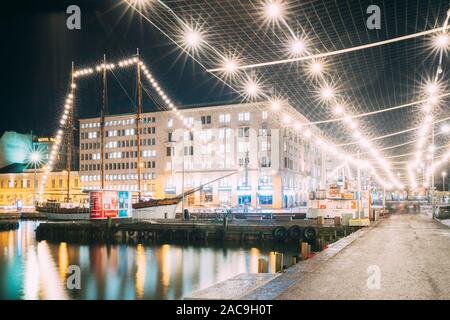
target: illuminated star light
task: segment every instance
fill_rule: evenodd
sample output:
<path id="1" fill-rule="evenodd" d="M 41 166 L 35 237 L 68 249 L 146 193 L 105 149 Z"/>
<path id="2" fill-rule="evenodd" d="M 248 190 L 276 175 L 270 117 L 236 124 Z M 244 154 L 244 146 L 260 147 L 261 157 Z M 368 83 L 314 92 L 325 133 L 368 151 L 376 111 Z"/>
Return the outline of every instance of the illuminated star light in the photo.
<path id="1" fill-rule="evenodd" d="M 253 99 L 257 98 L 261 91 L 261 90 L 260 86 L 258 82 L 252 79 L 249 79 L 245 82 L 244 87 L 244 95 L 249 99 Z"/>
<path id="2" fill-rule="evenodd" d="M 222 64 L 223 71 L 225 76 L 229 77 L 233 76 L 237 73 L 239 65 L 237 58 L 233 57 L 228 57 L 226 58 L 225 58 Z"/>
<path id="3" fill-rule="evenodd" d="M 263 10 L 263 14 L 266 21 L 274 23 L 279 21 L 284 18 L 283 17 L 285 12 L 285 8 L 283 2 L 279 0 L 269 0 L 264 3 Z"/>
<path id="4" fill-rule="evenodd" d="M 321 76 L 324 72 L 325 67 L 323 61 L 316 60 L 311 62 L 308 68 L 308 75 L 312 77 L 317 77 Z"/>
<path id="5" fill-rule="evenodd" d="M 42 153 L 41 150 L 37 149 L 34 149 L 30 151 L 27 157 L 27 162 L 32 165 L 37 167 L 41 165 L 43 162 L 43 158 L 44 158 Z"/>
<path id="6" fill-rule="evenodd" d="M 320 99 L 323 101 L 328 101 L 332 99 L 335 95 L 335 89 L 328 85 L 326 85 L 320 89 Z"/>
<path id="7" fill-rule="evenodd" d="M 153 1 L 149 0 L 128 0 L 129 4 L 136 8 L 141 9 L 145 8 L 145 7 Z"/>
<path id="8" fill-rule="evenodd" d="M 433 82 L 430 81 L 426 83 L 425 87 L 425 91 L 430 97 L 434 96 L 439 93 L 440 89 L 440 84 L 436 82 L 433 81 Z"/>
<path id="9" fill-rule="evenodd" d="M 443 124 L 441 128 L 441 132 L 444 134 L 446 134 L 450 133 L 450 125 L 448 124 Z"/>
<path id="10" fill-rule="evenodd" d="M 303 54 L 306 50 L 307 44 L 305 39 L 297 38 L 294 39 L 289 42 L 289 43 L 288 47 L 290 56 L 295 57 L 297 57 Z"/>
<path id="11" fill-rule="evenodd" d="M 432 43 L 435 50 L 442 51 L 448 51 L 450 48 L 450 36 L 446 33 L 441 33 L 434 37 L 433 38 L 433 43 Z"/>
<path id="12" fill-rule="evenodd" d="M 182 34 L 182 38 L 183 46 L 186 50 L 190 51 L 197 52 L 203 43 L 204 41 L 204 36 L 203 34 L 198 27 L 186 27 Z"/>
<path id="13" fill-rule="evenodd" d="M 334 109 L 335 114 L 340 115 L 344 113 L 345 109 L 342 104 L 337 104 Z"/>
<path id="14" fill-rule="evenodd" d="M 276 111 L 274 112 L 281 110 L 282 106 L 282 99 L 279 97 L 273 97 L 269 99 L 269 101 L 272 111 Z"/>

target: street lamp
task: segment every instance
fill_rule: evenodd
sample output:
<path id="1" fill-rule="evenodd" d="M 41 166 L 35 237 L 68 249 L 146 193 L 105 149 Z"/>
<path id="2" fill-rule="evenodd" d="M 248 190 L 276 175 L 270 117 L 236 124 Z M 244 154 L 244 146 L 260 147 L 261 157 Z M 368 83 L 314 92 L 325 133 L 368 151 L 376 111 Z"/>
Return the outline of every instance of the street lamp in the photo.
<path id="1" fill-rule="evenodd" d="M 443 184 L 443 191 L 445 191 L 445 178 L 447 173 L 444 171 L 440 174 L 442 174 Z"/>
<path id="2" fill-rule="evenodd" d="M 34 164 L 36 166 L 37 163 L 40 162 L 41 158 L 41 156 L 39 152 L 37 151 L 32 151 L 30 154 L 30 162 Z"/>
<path id="3" fill-rule="evenodd" d="M 35 150 L 30 153 L 29 158 L 30 163 L 33 165 L 34 169 L 34 180 L 33 185 L 34 197 L 34 201 L 32 202 L 36 201 L 36 197 L 37 181 L 37 166 L 41 161 L 42 159 L 41 154 L 39 151 Z"/>

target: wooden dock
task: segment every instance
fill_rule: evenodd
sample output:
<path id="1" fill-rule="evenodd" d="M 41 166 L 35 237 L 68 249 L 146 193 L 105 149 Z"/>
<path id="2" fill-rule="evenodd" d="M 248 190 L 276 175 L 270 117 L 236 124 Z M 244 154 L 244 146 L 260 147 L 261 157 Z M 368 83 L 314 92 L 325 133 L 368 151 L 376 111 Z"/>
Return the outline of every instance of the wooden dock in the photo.
<path id="1" fill-rule="evenodd" d="M 36 231 L 36 236 L 38 240 L 77 242 L 104 242 L 127 241 L 131 239 L 138 241 L 152 240 L 177 241 L 273 241 L 283 242 L 294 241 L 306 241 L 311 243 L 318 242 L 322 245 L 336 241 L 340 237 L 344 237 L 360 228 L 355 227 L 336 225 L 331 221 L 319 226 L 316 220 L 268 221 L 238 221 L 218 223 L 214 222 L 190 221 L 175 220 L 167 221 L 144 221 L 134 222 L 130 220 L 103 220 L 101 221 L 57 222 L 40 223 Z"/>
<path id="2" fill-rule="evenodd" d="M 4 231 L 15 230 L 19 228 L 19 223 L 17 219 L 1 219 L 0 222 L 0 231 Z"/>

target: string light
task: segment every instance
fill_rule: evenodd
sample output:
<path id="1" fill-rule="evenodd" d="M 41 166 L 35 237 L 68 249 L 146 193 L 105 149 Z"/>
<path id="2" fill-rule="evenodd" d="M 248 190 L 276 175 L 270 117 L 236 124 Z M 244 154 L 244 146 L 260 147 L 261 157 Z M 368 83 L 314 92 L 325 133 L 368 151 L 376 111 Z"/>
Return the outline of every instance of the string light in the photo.
<path id="1" fill-rule="evenodd" d="M 251 100 L 257 98 L 260 93 L 261 89 L 259 83 L 255 80 L 250 78 L 246 80 L 244 84 L 244 96 Z"/>
<path id="2" fill-rule="evenodd" d="M 269 0 L 264 3 L 263 10 L 263 14 L 265 18 L 266 21 L 271 22 L 276 22 L 283 18 L 284 12 L 284 6 L 282 2 L 278 0 Z"/>
<path id="3" fill-rule="evenodd" d="M 340 104 L 336 104 L 336 105 L 334 110 L 335 114 L 339 115 L 343 114 L 344 110 L 344 107 Z"/>
<path id="4" fill-rule="evenodd" d="M 190 27 L 186 27 L 183 33 L 182 39 L 183 41 L 184 47 L 189 50 L 194 52 L 198 50 L 204 40 L 203 41 L 203 36 L 201 31 L 197 28 Z"/>
<path id="5" fill-rule="evenodd" d="M 323 101 L 327 101 L 333 98 L 334 98 L 335 92 L 334 88 L 331 87 L 327 85 L 326 85 L 320 89 L 320 97 Z"/>
<path id="6" fill-rule="evenodd" d="M 238 68 L 238 63 L 236 59 L 234 58 L 226 58 L 224 62 L 223 63 L 224 73 L 228 76 L 234 75 L 236 72 Z"/>
<path id="7" fill-rule="evenodd" d="M 441 127 L 441 132 L 444 134 L 446 134 L 450 133 L 450 125 L 446 123 L 447 124 L 443 124 Z"/>
<path id="8" fill-rule="evenodd" d="M 269 101 L 272 111 L 279 111 L 281 108 L 281 100 L 278 98 L 271 98 Z"/>
<path id="9" fill-rule="evenodd" d="M 63 113 L 60 120 L 60 126 L 55 137 L 55 140 L 51 148 L 49 159 L 46 166 L 44 168 L 44 173 L 40 183 L 38 195 L 40 200 L 43 200 L 44 187 L 48 179 L 48 175 L 53 169 L 57 154 L 59 153 L 62 140 L 64 133 L 64 128 L 68 119 L 68 113 L 73 106 L 74 94 L 69 93 L 65 101 Z M 148 70 L 146 66 L 135 57 L 134 58 L 122 60 L 118 62 L 118 67 L 126 67 L 140 63 L 144 75 L 155 89 L 163 100 L 182 121 L 184 118 L 168 97 L 160 87 Z M 86 68 L 74 72 L 74 78 L 80 76 L 89 75 L 94 73 L 93 68 Z M 95 68 L 105 68 L 111 70 L 115 68 L 115 64 L 101 64 Z M 189 124 L 184 125 L 193 133 L 198 134 L 197 130 Z M 75 82 L 71 86 L 74 90 L 76 87 Z"/>
<path id="10" fill-rule="evenodd" d="M 435 49 L 440 50 L 447 51 L 450 47 L 450 38 L 448 34 L 446 33 L 442 33 L 437 35 L 433 38 L 433 44 L 435 48 Z"/>
<path id="11" fill-rule="evenodd" d="M 426 93 L 430 96 L 436 95 L 438 93 L 439 89 L 439 84 L 436 82 L 428 82 L 426 85 L 425 89 Z"/>
<path id="12" fill-rule="evenodd" d="M 284 11 L 284 7 L 282 1 L 266 1 L 264 7 L 265 16 L 268 20 L 273 22 L 277 21 L 281 21 L 287 25 L 283 17 Z M 247 97 L 254 97 L 260 92 L 255 85 L 247 81 L 244 86 L 243 94 Z M 323 65 L 319 62 L 317 62 L 311 66 L 310 71 L 310 75 L 317 76 L 321 76 L 323 73 Z M 324 90 L 324 97 L 330 100 L 334 97 L 334 91 L 332 96 L 328 90 Z M 383 167 L 389 170 L 389 165 L 384 159 L 380 158 L 378 159 L 384 163 Z M 354 129 L 356 129 L 356 122 L 350 122 L 350 126 Z M 169 10 L 177 19 L 179 21 L 181 20 L 173 11 Z M 366 140 L 361 137 L 360 143 L 364 143 Z M 378 156 L 378 154 L 374 149 L 373 153 Z M 212 49 L 217 53 L 217 49 L 216 51 L 213 47 Z M 400 39 L 396 39 L 395 41 L 400 41 Z M 290 31 L 292 35 L 292 30 L 290 30 Z"/>
<path id="13" fill-rule="evenodd" d="M 129 0 L 131 5 L 141 8 L 146 5 L 149 1 L 150 0 Z"/>
<path id="14" fill-rule="evenodd" d="M 309 75 L 314 76 L 318 76 L 322 74 L 324 69 L 324 67 L 323 62 L 319 61 L 314 61 L 310 64 L 309 71 Z"/>
<path id="15" fill-rule="evenodd" d="M 306 48 L 306 43 L 304 39 L 300 39 L 296 38 L 292 40 L 291 40 L 289 44 L 289 51 L 290 55 L 296 57 L 304 53 Z"/>

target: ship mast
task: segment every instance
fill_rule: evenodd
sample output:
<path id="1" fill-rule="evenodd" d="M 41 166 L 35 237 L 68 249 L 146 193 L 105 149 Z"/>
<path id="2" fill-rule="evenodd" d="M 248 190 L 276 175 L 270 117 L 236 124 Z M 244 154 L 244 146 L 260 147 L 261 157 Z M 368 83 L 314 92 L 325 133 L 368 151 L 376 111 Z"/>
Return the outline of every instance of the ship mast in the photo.
<path id="1" fill-rule="evenodd" d="M 102 83 L 102 106 L 101 110 L 100 129 L 100 136 L 101 140 L 100 144 L 101 150 L 101 190 L 103 190 L 105 186 L 105 182 L 104 179 L 105 175 L 104 173 L 105 169 L 104 152 L 105 143 L 104 142 L 105 134 L 104 130 L 105 126 L 105 119 L 107 112 L 107 77 L 106 71 L 107 67 L 106 62 L 106 55 L 104 54 L 103 64 Z"/>
<path id="2" fill-rule="evenodd" d="M 137 142 L 137 168 L 138 190 L 138 202 L 142 201 L 141 200 L 141 150 L 140 129 L 140 124 L 142 117 L 142 105 L 141 82 L 141 73 L 140 75 L 141 64 L 139 52 L 139 49 L 137 49 L 137 87 L 138 101 L 136 119 Z"/>
<path id="3" fill-rule="evenodd" d="M 70 203 L 70 184 L 72 160 L 72 153 L 73 131 L 73 112 L 74 102 L 72 102 L 72 108 L 70 108 L 70 114 L 68 115 L 67 128 L 68 135 L 67 154 L 67 197 L 66 201 Z M 74 93 L 75 89 L 74 80 L 74 63 L 72 60 L 71 73 L 71 96 L 73 100 L 71 101 L 74 101 Z"/>

